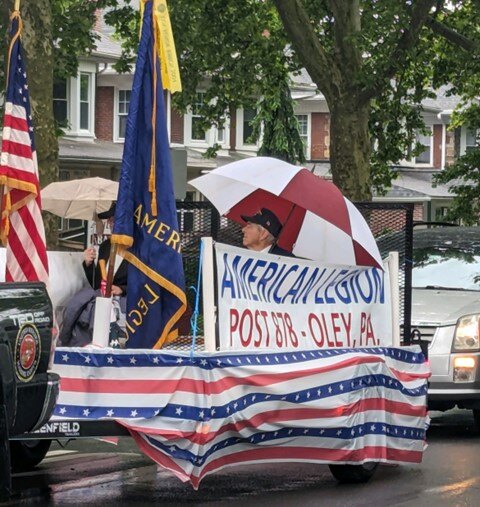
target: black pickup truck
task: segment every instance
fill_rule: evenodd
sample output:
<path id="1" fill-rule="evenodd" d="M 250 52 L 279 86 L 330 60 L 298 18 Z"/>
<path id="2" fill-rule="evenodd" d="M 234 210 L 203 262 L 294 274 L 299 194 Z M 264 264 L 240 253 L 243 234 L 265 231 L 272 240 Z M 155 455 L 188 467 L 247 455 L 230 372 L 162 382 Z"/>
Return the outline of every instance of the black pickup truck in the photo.
<path id="1" fill-rule="evenodd" d="M 52 305 L 44 283 L 0 283 L 0 498 L 9 496 L 11 483 L 10 470 L 18 471 L 33 467 L 41 461 L 47 452 L 51 442 L 47 440 L 32 441 L 10 440 L 11 437 L 35 430 L 43 425 L 49 420 L 57 399 L 59 386 L 59 376 L 48 371 L 52 349 L 53 312 Z"/>

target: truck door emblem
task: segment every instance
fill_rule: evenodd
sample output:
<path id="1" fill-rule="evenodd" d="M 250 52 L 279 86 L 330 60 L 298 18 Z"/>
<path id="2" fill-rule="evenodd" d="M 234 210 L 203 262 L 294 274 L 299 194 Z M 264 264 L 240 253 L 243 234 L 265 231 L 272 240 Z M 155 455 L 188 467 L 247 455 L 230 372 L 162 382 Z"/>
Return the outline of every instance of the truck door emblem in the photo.
<path id="1" fill-rule="evenodd" d="M 15 349 L 15 356 L 16 374 L 20 381 L 26 382 L 30 381 L 34 375 L 40 362 L 41 350 L 41 344 L 40 335 L 36 326 L 32 324 L 25 324 L 20 329 L 17 335 Z"/>

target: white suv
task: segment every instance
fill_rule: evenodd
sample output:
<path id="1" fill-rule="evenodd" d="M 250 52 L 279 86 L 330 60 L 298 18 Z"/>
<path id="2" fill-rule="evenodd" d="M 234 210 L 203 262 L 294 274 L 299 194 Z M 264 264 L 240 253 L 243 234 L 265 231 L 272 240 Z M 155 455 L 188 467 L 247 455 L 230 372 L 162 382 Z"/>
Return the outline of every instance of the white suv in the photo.
<path id="1" fill-rule="evenodd" d="M 415 230 L 413 238 L 412 304 L 412 331 L 429 341 L 428 353 L 432 373 L 429 389 L 429 408 L 433 410 L 447 410 L 456 406 L 467 409 L 472 409 L 476 423 L 480 428 L 480 227 L 435 227 L 437 228 Z"/>

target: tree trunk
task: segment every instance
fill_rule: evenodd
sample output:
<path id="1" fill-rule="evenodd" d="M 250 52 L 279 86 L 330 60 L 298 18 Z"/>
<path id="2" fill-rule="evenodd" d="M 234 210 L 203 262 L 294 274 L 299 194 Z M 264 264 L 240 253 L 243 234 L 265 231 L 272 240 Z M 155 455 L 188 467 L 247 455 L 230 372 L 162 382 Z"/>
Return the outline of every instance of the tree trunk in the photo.
<path id="1" fill-rule="evenodd" d="M 55 127 L 53 113 L 53 67 L 52 12 L 50 0 L 24 0 L 21 4 L 21 12 L 24 25 L 22 40 L 25 53 L 27 69 L 27 77 L 34 122 L 35 142 L 39 169 L 40 183 L 42 188 L 47 184 L 58 179 L 58 140 L 55 133 Z M 47 245 L 51 248 L 55 248 L 57 244 L 57 225 L 58 219 L 49 214 L 44 214 L 45 230 L 47 238 Z"/>
<path id="2" fill-rule="evenodd" d="M 344 100 L 329 104 L 331 117 L 330 132 L 330 158 L 333 181 L 340 189 L 342 193 L 354 201 L 360 201 L 371 200 L 370 153 L 371 155 L 369 127 L 370 104 L 358 105 L 355 100 Z"/>

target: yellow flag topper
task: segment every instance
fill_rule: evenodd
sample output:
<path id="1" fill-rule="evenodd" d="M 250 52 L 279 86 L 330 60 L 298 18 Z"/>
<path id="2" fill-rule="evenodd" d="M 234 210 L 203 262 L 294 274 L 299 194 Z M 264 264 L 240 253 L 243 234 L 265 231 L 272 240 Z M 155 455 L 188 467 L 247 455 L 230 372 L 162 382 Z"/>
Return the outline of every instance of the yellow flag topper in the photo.
<path id="1" fill-rule="evenodd" d="M 168 9 L 166 0 L 142 0 L 140 7 L 141 16 L 143 20 L 144 5 L 146 1 L 153 1 L 153 11 L 154 25 L 156 33 L 157 49 L 161 64 L 161 71 L 163 88 L 168 90 L 172 93 L 181 91 L 181 81 L 176 52 Z"/>

